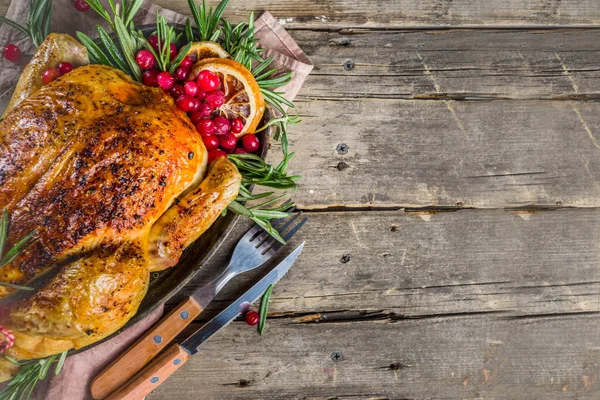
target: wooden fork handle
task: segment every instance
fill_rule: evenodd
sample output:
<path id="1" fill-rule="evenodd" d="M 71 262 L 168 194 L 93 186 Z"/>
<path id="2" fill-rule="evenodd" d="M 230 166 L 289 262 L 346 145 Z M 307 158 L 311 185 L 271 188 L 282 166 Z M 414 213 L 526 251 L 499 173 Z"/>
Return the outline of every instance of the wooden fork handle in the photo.
<path id="1" fill-rule="evenodd" d="M 91 384 L 91 394 L 94 399 L 103 399 L 127 382 L 131 378 L 161 351 L 186 327 L 201 313 L 202 309 L 194 299 L 188 297 L 166 316 L 164 317 L 96 377 Z"/>
<path id="2" fill-rule="evenodd" d="M 137 375 L 123 386 L 119 388 L 106 399 L 108 400 L 138 400 L 142 399 L 161 384 L 189 359 L 189 353 L 177 344 L 174 344 L 163 354 L 145 368 Z"/>

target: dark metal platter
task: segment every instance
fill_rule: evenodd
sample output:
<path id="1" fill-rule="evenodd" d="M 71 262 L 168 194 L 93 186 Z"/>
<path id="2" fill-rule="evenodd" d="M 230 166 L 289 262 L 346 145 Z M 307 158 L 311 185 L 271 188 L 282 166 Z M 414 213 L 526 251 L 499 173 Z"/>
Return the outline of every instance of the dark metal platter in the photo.
<path id="1" fill-rule="evenodd" d="M 158 307 L 186 286 L 199 270 L 205 265 L 218 250 L 223 242 L 231 234 L 239 216 L 229 211 L 225 216 L 220 216 L 210 228 L 196 241 L 186 249 L 177 265 L 164 271 L 152 273 L 148 291 L 135 316 L 122 328 L 106 338 L 81 349 L 77 352 L 84 351 L 113 337 L 134 324 L 144 319 Z M 257 134 L 260 142 L 260 146 L 256 154 L 263 158 L 266 156 L 269 145 L 269 140 L 272 128 L 268 127 Z M 156 30 L 155 25 L 145 25 L 138 28 L 148 37 Z M 263 126 L 270 118 L 270 111 L 267 109 L 259 126 Z M 184 33 L 186 28 L 182 25 L 173 25 L 177 33 Z M 7 104 L 12 92 L 0 99 L 3 106 Z M 97 44 L 102 47 L 101 43 L 97 40 Z"/>

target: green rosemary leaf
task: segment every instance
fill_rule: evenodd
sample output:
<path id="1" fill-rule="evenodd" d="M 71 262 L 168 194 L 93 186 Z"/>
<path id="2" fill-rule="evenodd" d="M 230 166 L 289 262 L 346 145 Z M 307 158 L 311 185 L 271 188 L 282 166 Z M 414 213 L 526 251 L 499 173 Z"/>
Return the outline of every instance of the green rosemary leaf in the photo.
<path id="1" fill-rule="evenodd" d="M 8 211 L 5 207 L 2 212 L 2 216 L 0 220 L 0 259 L 1 259 L 4 253 L 4 249 L 8 236 L 8 232 L 9 218 Z"/>
<path id="2" fill-rule="evenodd" d="M 229 2 L 229 0 L 222 0 L 216 8 L 214 13 L 210 12 L 209 22 L 209 26 L 206 37 L 212 37 L 215 30 L 227 5 Z"/>
<path id="3" fill-rule="evenodd" d="M 31 36 L 30 30 L 27 28 L 13 21 L 8 19 L 3 16 L 0 16 L 0 22 L 1 22 L 5 23 L 22 32 L 28 36 Z"/>
<path id="4" fill-rule="evenodd" d="M 218 40 L 222 33 L 219 29 L 218 29 L 214 31 L 212 35 L 208 40 L 211 41 L 216 42 Z"/>
<path id="5" fill-rule="evenodd" d="M 17 365 L 21 365 L 25 363 L 27 362 L 22 362 L 11 357 L 5 354 L 1 355 L 10 362 Z"/>
<path id="6" fill-rule="evenodd" d="M 194 23 L 196 24 L 196 28 L 198 28 L 198 32 L 201 32 L 202 28 L 202 15 L 201 17 L 199 10 L 198 12 L 198 8 L 194 2 L 194 0 L 188 0 L 188 4 L 190 8 L 190 10 L 192 14 L 192 18 L 194 18 Z M 191 25 L 190 23 L 190 32 L 192 32 Z"/>
<path id="7" fill-rule="evenodd" d="M 251 210 L 253 217 L 254 217 L 262 219 L 276 219 L 285 218 L 289 216 L 289 214 L 287 213 L 275 210 L 269 210 L 253 209 Z"/>
<path id="8" fill-rule="evenodd" d="M 186 19 L 185 29 L 186 39 L 188 42 L 192 42 L 194 41 L 194 37 L 190 19 L 188 19 L 190 18 Z"/>
<path id="9" fill-rule="evenodd" d="M 35 231 L 32 231 L 23 238 L 10 249 L 3 257 L 0 261 L 0 267 L 4 267 L 14 260 L 19 254 L 33 243 L 33 240 L 31 240 L 35 234 Z"/>
<path id="10" fill-rule="evenodd" d="M 132 22 L 135 15 L 137 14 L 143 3 L 143 0 L 133 0 L 133 1 L 129 7 L 124 7 L 125 11 L 123 21 L 124 19 L 124 24 L 127 26 Z"/>
<path id="11" fill-rule="evenodd" d="M 254 217 L 251 217 L 252 220 L 271 235 L 274 238 L 278 241 L 283 244 L 286 244 L 285 240 L 283 239 L 277 230 L 272 227 L 271 223 L 267 220 Z"/>
<path id="12" fill-rule="evenodd" d="M 234 200 L 226 207 L 230 210 L 236 213 L 237 214 L 242 215 L 248 217 L 253 217 L 253 213 L 241 204 Z"/>
<path id="13" fill-rule="evenodd" d="M 114 19 L 117 37 L 118 37 L 126 60 L 132 72 L 132 76 L 135 80 L 140 81 L 141 79 L 141 71 L 135 60 L 135 54 L 138 49 L 134 40 L 125 26 L 122 20 L 119 16 L 115 16 Z"/>
<path id="14" fill-rule="evenodd" d="M 110 16 L 103 6 L 99 0 L 86 0 L 86 1 L 94 11 L 107 21 L 108 21 L 110 25 L 113 29 L 114 31 L 114 24 Z"/>
<path id="15" fill-rule="evenodd" d="M 60 357 L 55 368 L 54 373 L 55 376 L 59 375 L 63 367 L 65 361 L 67 357 L 68 351 L 64 351 L 64 352 L 60 354 Z"/>
<path id="16" fill-rule="evenodd" d="M 131 70 L 126 63 L 121 51 L 104 28 L 98 25 L 97 29 L 99 37 L 105 48 L 108 53 L 112 59 L 114 65 L 119 69 L 131 75 L 132 74 Z"/>
<path id="17" fill-rule="evenodd" d="M 267 317 L 268 311 L 268 304 L 270 300 L 272 293 L 274 285 L 272 283 L 267 289 L 262 297 L 261 301 L 260 312 L 260 317 L 258 327 L 259 334 L 262 335 L 264 331 L 266 324 Z"/>
<path id="18" fill-rule="evenodd" d="M 18 290 L 31 291 L 35 290 L 35 288 L 31 287 L 13 284 L 8 283 L 4 282 L 0 282 L 0 286 Z"/>
<path id="19" fill-rule="evenodd" d="M 179 66 L 190 50 L 191 49 L 192 43 L 190 42 L 182 48 L 180 50 L 177 56 L 173 61 L 171 64 L 169 71 L 172 75 L 175 71 Z"/>
<path id="20" fill-rule="evenodd" d="M 259 74 L 267 68 L 274 60 L 272 57 L 268 57 L 263 61 L 251 70 L 253 74 L 258 81 L 259 78 Z"/>
<path id="21" fill-rule="evenodd" d="M 115 5 L 114 0 L 108 0 L 109 5 L 113 14 L 114 15 L 118 15 L 118 13 Z M 124 6 L 123 8 L 125 8 Z"/>
<path id="22" fill-rule="evenodd" d="M 285 197 L 285 194 L 282 195 L 273 197 L 267 201 L 251 207 L 249 208 L 250 210 L 259 209 L 266 206 L 274 203 Z"/>
<path id="23" fill-rule="evenodd" d="M 79 40 L 86 48 L 90 57 L 90 61 L 93 63 L 101 64 L 117 68 L 117 66 L 111 62 L 108 58 L 96 43 L 90 38 L 82 32 L 77 32 L 76 34 Z"/>

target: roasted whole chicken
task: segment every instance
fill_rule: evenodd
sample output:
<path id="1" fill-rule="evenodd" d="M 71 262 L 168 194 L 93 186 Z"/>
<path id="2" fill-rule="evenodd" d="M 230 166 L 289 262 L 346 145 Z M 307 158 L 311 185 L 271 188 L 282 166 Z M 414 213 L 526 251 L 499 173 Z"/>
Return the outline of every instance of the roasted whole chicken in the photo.
<path id="1" fill-rule="evenodd" d="M 15 334 L 15 345 L 5 353 L 17 359 L 40 358 L 73 348 L 78 349 L 104 338 L 122 327 L 135 313 L 148 288 L 150 272 L 174 266 L 185 248 L 202 234 L 238 194 L 241 177 L 235 166 L 223 156 L 207 167 L 207 152 L 200 137 L 186 116 L 162 90 L 140 85 L 118 70 L 102 65 L 87 65 L 86 50 L 68 35 L 52 35 L 48 37 L 24 72 L 8 109 L 0 123 L 0 209 L 7 208 L 11 215 L 8 248 L 34 230 L 37 240 L 10 264 L 0 269 L 0 281 L 23 285 L 46 271 L 51 278 L 34 294 L 10 303 L 3 311 L 0 324 Z M 80 67 L 43 87 L 39 80 L 40 72 L 57 59 L 66 58 Z M 0 360 L 0 380 L 5 380 L 15 373 L 18 365 Z M 0 299 L 9 295 L 15 290 L 0 286 Z"/>

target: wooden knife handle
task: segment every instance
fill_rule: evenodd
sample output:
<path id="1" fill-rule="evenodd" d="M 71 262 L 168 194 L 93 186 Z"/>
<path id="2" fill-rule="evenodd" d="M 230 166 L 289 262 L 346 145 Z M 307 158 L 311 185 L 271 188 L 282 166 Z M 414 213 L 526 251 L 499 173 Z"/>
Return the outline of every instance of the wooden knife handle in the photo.
<path id="1" fill-rule="evenodd" d="M 161 384 L 189 359 L 189 353 L 177 344 L 173 344 L 165 353 L 159 357 L 123 386 L 119 388 L 106 399 L 108 400 L 141 400 Z"/>
<path id="2" fill-rule="evenodd" d="M 91 384 L 91 394 L 94 399 L 103 399 L 125 383 L 140 370 L 161 351 L 186 327 L 202 312 L 202 308 L 189 296 L 177 307 L 164 317 L 96 377 Z"/>

